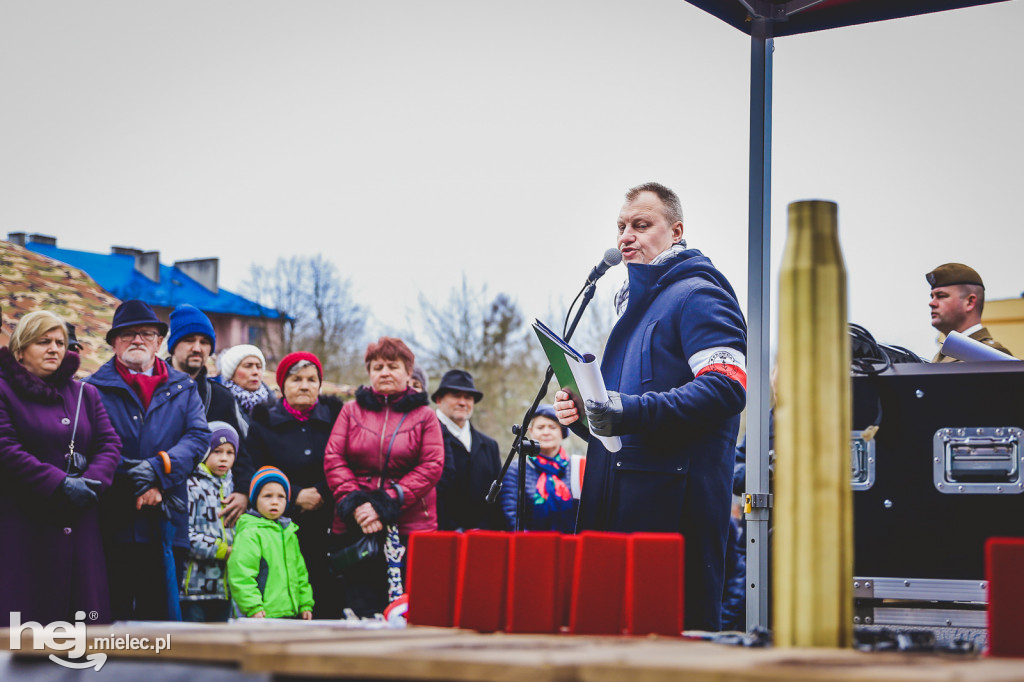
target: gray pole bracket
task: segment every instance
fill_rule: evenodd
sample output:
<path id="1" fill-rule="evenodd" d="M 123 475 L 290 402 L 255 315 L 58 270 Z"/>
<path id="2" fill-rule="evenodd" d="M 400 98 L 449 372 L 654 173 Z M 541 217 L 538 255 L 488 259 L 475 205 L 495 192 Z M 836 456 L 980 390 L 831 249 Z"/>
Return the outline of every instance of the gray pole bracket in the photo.
<path id="1" fill-rule="evenodd" d="M 773 508 L 774 502 L 774 494 L 767 494 L 747 493 L 744 497 L 744 514 L 749 513 L 754 509 L 769 509 Z"/>

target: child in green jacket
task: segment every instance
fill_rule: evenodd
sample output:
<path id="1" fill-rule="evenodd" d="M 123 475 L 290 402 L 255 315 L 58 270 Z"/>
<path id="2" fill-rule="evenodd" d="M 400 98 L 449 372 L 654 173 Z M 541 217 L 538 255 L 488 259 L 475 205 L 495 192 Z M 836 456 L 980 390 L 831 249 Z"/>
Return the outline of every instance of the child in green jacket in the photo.
<path id="1" fill-rule="evenodd" d="M 306 565 L 299 548 L 296 524 L 283 515 L 290 498 L 290 484 L 286 476 L 276 467 L 264 466 L 252 477 L 250 488 L 250 508 L 237 522 L 233 548 L 228 561 L 228 581 L 233 599 L 242 613 L 247 617 L 294 618 L 311 619 L 314 602 Z"/>

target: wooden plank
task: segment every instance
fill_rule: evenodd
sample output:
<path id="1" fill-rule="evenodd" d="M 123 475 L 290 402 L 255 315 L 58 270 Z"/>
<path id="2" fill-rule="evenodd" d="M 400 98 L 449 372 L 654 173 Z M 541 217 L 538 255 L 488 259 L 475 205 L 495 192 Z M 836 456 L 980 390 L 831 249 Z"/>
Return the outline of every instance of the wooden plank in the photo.
<path id="1" fill-rule="evenodd" d="M 265 653 L 256 651 L 244 662 L 243 671 L 268 672 L 281 675 L 304 675 L 316 677 L 349 677 L 375 679 L 450 680 L 487 680 L 495 682 L 570 682 L 576 678 L 575 672 L 578 662 L 597 653 L 604 638 L 542 635 L 518 635 L 464 633 L 457 637 L 430 638 L 402 641 L 377 640 L 372 642 L 335 644 L 309 643 L 286 645 L 279 650 Z"/>
<path id="2" fill-rule="evenodd" d="M 744 649 L 699 642 L 654 638 L 549 636 L 532 635 L 466 635 L 456 638 L 426 638 L 402 641 L 382 639 L 341 644 L 315 643 L 287 644 L 271 652 L 254 651 L 244 664 L 244 670 L 316 677 L 425 680 L 493 680 L 497 682 L 618 682 L 627 678 L 630 682 L 735 681 L 805 682 L 810 680 L 920 682 L 984 679 L 996 682 L 1024 682 L 1024 667 L 1018 662 L 969 657 L 953 658 L 936 654 L 863 653 L 836 649 Z"/>
<path id="3" fill-rule="evenodd" d="M 835 649 L 754 649 L 732 648 L 701 642 L 684 642 L 682 649 L 676 642 L 655 642 L 623 652 L 619 661 L 597 660 L 580 665 L 577 680 L 584 682 L 610 682 L 628 678 L 632 682 L 677 682 L 680 678 L 692 682 L 790 682 L 803 682 L 832 680 L 846 682 L 907 682 L 981 680 L 996 682 L 1024 681 L 1024 667 L 1019 663 L 972 657 L 952 657 L 934 654 L 868 653 Z"/>
<path id="4" fill-rule="evenodd" d="M 154 650 L 127 650 L 101 646 L 90 649 L 89 653 L 105 653 L 112 658 L 173 660 L 238 664 L 255 649 L 274 650 L 289 643 L 322 641 L 334 643 L 384 639 L 395 641 L 413 638 L 453 636 L 461 631 L 447 628 L 413 627 L 402 629 L 356 629 L 335 625 L 294 623 L 296 624 L 243 622 L 227 624 L 168 624 L 92 627 L 87 629 L 88 646 L 94 646 L 95 638 L 127 636 L 152 639 L 170 635 L 170 648 L 157 654 Z M 32 649 L 31 633 L 22 632 L 22 648 L 14 653 L 30 656 L 47 656 L 52 653 L 63 656 L 67 653 L 51 649 Z M 10 629 L 2 629 L 0 633 L 0 650 L 10 649 Z"/>
<path id="5" fill-rule="evenodd" d="M 234 665 L 245 671 L 307 677 L 424 680 L 490 680 L 501 682 L 677 682 L 681 679 L 694 682 L 807 682 L 815 680 L 846 682 L 950 682 L 962 680 L 985 680 L 989 682 L 1024 682 L 1024 666 L 1021 661 L 928 654 L 866 653 L 837 649 L 747 649 L 673 638 L 484 634 L 445 628 L 415 627 L 399 630 L 355 630 L 323 625 L 238 623 L 219 625 L 180 625 L 89 628 L 87 637 L 122 635 L 151 638 L 171 634 L 171 648 L 163 653 L 99 649 L 113 658 L 188 661 Z M 0 648 L 8 648 L 10 631 L 0 629 Z M 21 653 L 44 656 L 59 651 L 27 651 Z"/>

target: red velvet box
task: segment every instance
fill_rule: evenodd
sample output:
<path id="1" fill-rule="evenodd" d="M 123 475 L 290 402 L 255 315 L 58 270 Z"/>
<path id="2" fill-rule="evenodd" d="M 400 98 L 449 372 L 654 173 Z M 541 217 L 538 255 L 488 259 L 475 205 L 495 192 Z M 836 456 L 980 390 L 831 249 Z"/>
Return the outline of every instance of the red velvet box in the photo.
<path id="1" fill-rule="evenodd" d="M 570 633 L 577 634 L 619 635 L 623 630 L 623 607 L 625 587 L 627 535 L 615 533 L 589 532 L 580 533 L 574 571 L 575 590 L 573 594 L 570 618 Z"/>
<path id="2" fill-rule="evenodd" d="M 529 532 L 512 534 L 510 542 L 509 555 L 510 570 L 506 606 L 506 633 L 554 633 L 558 631 L 562 613 L 558 610 L 559 568 L 559 547 L 562 534 L 555 532 Z"/>
<path id="3" fill-rule="evenodd" d="M 469 531 L 462 534 L 459 545 L 456 590 L 454 605 L 454 626 L 485 632 L 494 632 L 502 629 L 505 623 L 505 609 L 510 533 L 487 531 Z"/>
<path id="4" fill-rule="evenodd" d="M 996 657 L 1024 657 L 1024 538 L 989 538 L 985 545 L 986 565 L 986 577 L 988 581 L 988 655 Z"/>
<path id="5" fill-rule="evenodd" d="M 448 627 L 453 625 L 453 606 L 455 599 L 459 534 L 454 532 L 415 532 L 410 535 L 406 585 L 409 598 L 408 622 L 412 624 Z"/>
<path id="6" fill-rule="evenodd" d="M 657 634 L 669 636 L 680 636 L 683 625 L 684 540 L 681 535 L 669 533 L 636 533 L 628 536 L 627 551 L 625 605 L 625 627 L 628 634 L 638 635 Z"/>
<path id="7" fill-rule="evenodd" d="M 576 554 L 579 544 L 579 535 L 562 535 L 561 540 L 558 560 L 559 564 L 556 614 L 559 614 L 559 626 L 568 628 L 571 620 L 571 613 L 573 596 L 576 590 L 574 579 Z"/>

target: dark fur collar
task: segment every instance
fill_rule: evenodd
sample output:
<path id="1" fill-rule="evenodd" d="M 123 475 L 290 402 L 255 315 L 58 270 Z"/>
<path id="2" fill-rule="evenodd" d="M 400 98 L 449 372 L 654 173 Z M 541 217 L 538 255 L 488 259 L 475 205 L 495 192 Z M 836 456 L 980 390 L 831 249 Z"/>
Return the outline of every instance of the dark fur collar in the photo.
<path id="1" fill-rule="evenodd" d="M 60 366 L 51 376 L 44 380 L 34 375 L 15 359 L 9 348 L 4 347 L 0 349 L 0 374 L 12 387 L 20 395 L 31 400 L 48 403 L 55 403 L 59 401 L 58 387 L 62 387 L 72 380 L 80 365 L 80 359 L 78 354 L 73 352 L 67 352 Z"/>
<path id="2" fill-rule="evenodd" d="M 285 422 L 294 421 L 294 417 L 285 410 L 279 399 L 271 403 L 261 403 L 254 407 L 251 416 L 254 422 L 271 427 Z M 321 395 L 310 417 L 311 420 L 322 421 L 332 427 L 343 405 L 342 399 L 329 395 Z"/>
<path id="3" fill-rule="evenodd" d="M 407 413 L 417 408 L 428 404 L 427 394 L 420 392 L 409 392 L 394 400 L 389 396 L 383 399 L 366 386 L 360 386 L 356 391 L 355 396 L 357 404 L 364 409 L 374 412 L 382 411 L 387 405 L 399 413 Z"/>

